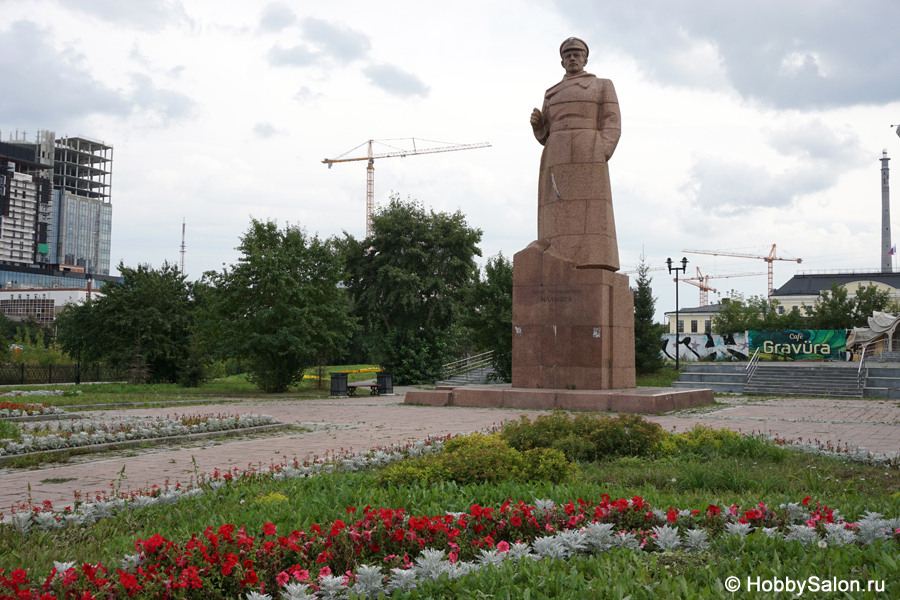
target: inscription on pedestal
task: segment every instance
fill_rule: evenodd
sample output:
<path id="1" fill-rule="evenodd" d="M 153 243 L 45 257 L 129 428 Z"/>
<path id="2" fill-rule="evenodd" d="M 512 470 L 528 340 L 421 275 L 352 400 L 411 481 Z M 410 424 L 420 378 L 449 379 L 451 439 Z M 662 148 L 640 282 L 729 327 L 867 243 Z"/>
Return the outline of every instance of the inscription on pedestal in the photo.
<path id="1" fill-rule="evenodd" d="M 576 288 L 565 287 L 567 288 L 543 288 L 535 290 L 530 290 L 530 300 L 533 302 L 537 297 L 541 303 L 571 303 L 575 302 L 577 296 L 581 295 L 583 290 Z"/>

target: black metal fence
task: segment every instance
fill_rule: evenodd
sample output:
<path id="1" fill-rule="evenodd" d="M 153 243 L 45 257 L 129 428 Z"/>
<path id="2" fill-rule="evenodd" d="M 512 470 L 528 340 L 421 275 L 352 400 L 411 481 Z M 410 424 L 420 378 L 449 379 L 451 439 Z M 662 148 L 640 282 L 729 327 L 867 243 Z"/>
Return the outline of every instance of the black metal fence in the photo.
<path id="1" fill-rule="evenodd" d="M 0 385 L 49 384 L 106 381 L 120 381 L 119 369 L 101 365 L 82 366 L 76 365 L 42 365 L 6 364 L 0 366 Z"/>

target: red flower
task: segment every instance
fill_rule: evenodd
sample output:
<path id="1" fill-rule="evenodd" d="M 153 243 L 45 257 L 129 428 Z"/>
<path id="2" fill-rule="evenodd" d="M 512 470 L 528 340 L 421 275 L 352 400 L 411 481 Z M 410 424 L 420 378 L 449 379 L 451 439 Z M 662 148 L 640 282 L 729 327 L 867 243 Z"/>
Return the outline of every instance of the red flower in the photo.
<path id="1" fill-rule="evenodd" d="M 342 530 L 347 526 L 343 521 L 339 520 L 335 520 L 333 524 L 331 529 L 330 534 L 333 537 L 337 536 L 340 532 Z"/>
<path id="2" fill-rule="evenodd" d="M 264 523 L 263 531 L 266 536 L 272 535 L 276 535 L 276 526 L 270 522 Z"/>
<path id="3" fill-rule="evenodd" d="M 807 496 L 803 499 L 802 504 L 803 506 L 807 506 L 811 500 L 812 499 L 808 496 Z"/>
<path id="4" fill-rule="evenodd" d="M 670 509 L 667 513 L 667 522 L 672 522 L 672 523 L 676 522 L 679 515 L 679 511 L 678 510 L 674 508 L 670 508 Z"/>
<path id="5" fill-rule="evenodd" d="M 520 517 L 516 516 L 512 516 L 510 520 L 510 524 L 514 527 L 519 527 L 522 525 L 522 521 Z"/>
<path id="6" fill-rule="evenodd" d="M 12 571 L 10 581 L 17 585 L 28 585 L 27 572 L 20 568 L 18 568 Z"/>

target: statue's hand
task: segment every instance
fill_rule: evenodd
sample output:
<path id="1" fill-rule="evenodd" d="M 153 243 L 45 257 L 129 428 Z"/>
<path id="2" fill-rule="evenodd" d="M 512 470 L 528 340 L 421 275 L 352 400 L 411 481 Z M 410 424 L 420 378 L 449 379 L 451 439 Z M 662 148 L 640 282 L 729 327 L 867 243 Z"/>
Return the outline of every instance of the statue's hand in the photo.
<path id="1" fill-rule="evenodd" d="M 531 124 L 534 129 L 539 128 L 542 124 L 542 114 L 539 109 L 535 108 L 532 113 L 530 119 Z"/>

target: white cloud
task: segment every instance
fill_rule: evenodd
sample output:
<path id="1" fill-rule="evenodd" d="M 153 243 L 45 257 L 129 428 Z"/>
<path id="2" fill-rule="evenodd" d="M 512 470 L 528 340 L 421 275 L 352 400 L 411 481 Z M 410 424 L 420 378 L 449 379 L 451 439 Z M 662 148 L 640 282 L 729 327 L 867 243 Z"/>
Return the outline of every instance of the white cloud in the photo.
<path id="1" fill-rule="evenodd" d="M 264 8 L 260 17 L 260 22 L 259 26 L 261 30 L 272 32 L 278 32 L 294 24 L 297 20 L 296 15 L 290 7 L 283 3 L 279 2 L 274 2 L 269 4 Z"/>
<path id="2" fill-rule="evenodd" d="M 374 64 L 365 68 L 364 72 L 367 77 L 374 85 L 391 94 L 402 97 L 417 96 L 426 97 L 430 88 L 417 76 L 391 64 Z"/>

